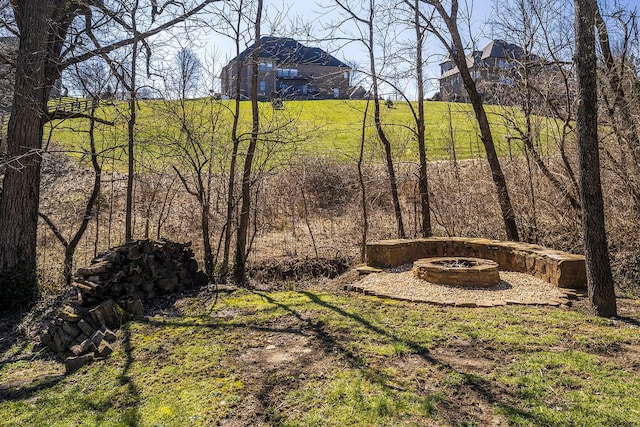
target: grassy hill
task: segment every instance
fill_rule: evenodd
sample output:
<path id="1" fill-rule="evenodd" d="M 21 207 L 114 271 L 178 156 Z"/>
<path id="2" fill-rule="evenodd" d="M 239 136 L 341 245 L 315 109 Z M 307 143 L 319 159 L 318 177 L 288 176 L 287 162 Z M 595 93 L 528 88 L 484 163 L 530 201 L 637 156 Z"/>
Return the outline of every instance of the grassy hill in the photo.
<path id="1" fill-rule="evenodd" d="M 295 152 L 310 155 L 327 155 L 338 158 L 355 158 L 358 154 L 366 101 L 323 100 L 319 101 L 287 101 L 284 110 L 274 110 L 269 102 L 260 103 L 264 138 L 273 150 L 276 138 L 282 142 L 276 150 L 287 157 Z M 454 153 L 457 159 L 475 158 L 484 154 L 472 108 L 469 104 L 434 102 L 427 102 L 426 107 L 426 129 L 429 160 L 451 159 Z M 163 152 L 163 146 L 180 137 L 179 101 L 143 101 L 139 103 L 136 142 L 151 152 Z M 385 129 L 393 145 L 395 158 L 402 161 L 418 161 L 417 144 L 411 129 L 415 127 L 409 104 L 397 101 L 392 109 L 383 106 L 382 115 Z M 185 117 L 203 131 L 210 131 L 210 117 L 215 117 L 216 129 L 215 143 L 220 151 L 230 146 L 232 102 L 201 99 L 185 102 Z M 125 102 L 101 107 L 97 112 L 97 116 L 115 123 L 113 127 L 98 125 L 97 135 L 100 148 L 126 145 L 127 135 L 126 129 L 127 107 Z M 519 154 L 519 141 L 506 136 L 518 134 L 506 124 L 506 118 L 517 123 L 522 123 L 523 119 L 516 110 L 493 106 L 487 106 L 496 146 L 500 155 Z M 70 150 L 86 147 L 88 124 L 86 118 L 55 122 L 50 123 L 52 139 L 61 143 Z M 366 129 L 367 156 L 374 161 L 382 158 L 382 150 L 376 136 L 372 117 L 373 107 L 371 104 Z M 536 126 L 540 131 L 540 143 L 544 150 L 553 120 L 538 117 Z M 240 132 L 247 135 L 250 130 L 250 102 L 242 101 Z"/>

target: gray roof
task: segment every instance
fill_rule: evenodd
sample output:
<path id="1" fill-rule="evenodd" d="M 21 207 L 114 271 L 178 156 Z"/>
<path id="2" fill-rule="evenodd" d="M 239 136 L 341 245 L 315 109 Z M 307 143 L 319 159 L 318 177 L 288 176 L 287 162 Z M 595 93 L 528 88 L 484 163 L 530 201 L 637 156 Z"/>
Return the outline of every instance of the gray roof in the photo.
<path id="1" fill-rule="evenodd" d="M 515 44 L 509 43 L 503 40 L 493 40 L 480 51 L 474 51 L 473 53 L 466 56 L 467 65 L 469 68 L 473 68 L 478 60 L 484 60 L 488 58 L 523 59 L 524 53 L 523 49 Z M 440 78 L 445 78 L 460 73 L 457 66 L 452 69 L 447 71 L 440 76 Z M 446 63 L 452 59 L 449 58 L 448 60 L 443 62 L 441 65 Z M 531 59 L 537 58 L 534 54 Z"/>
<path id="2" fill-rule="evenodd" d="M 522 48 L 514 44 L 507 42 L 503 40 L 493 40 L 486 46 L 482 50 L 482 59 L 485 59 L 489 57 L 499 58 L 518 59 L 522 58 L 524 53 Z"/>
<path id="3" fill-rule="evenodd" d="M 260 38 L 259 54 L 259 58 L 265 58 L 273 59 L 282 64 L 307 64 L 351 68 L 346 64 L 339 60 L 322 49 L 314 47 L 308 47 L 291 38 L 273 37 L 264 36 Z M 239 54 L 240 60 L 243 60 L 251 56 L 253 49 L 253 44 Z M 237 57 L 231 61 L 236 61 Z"/>

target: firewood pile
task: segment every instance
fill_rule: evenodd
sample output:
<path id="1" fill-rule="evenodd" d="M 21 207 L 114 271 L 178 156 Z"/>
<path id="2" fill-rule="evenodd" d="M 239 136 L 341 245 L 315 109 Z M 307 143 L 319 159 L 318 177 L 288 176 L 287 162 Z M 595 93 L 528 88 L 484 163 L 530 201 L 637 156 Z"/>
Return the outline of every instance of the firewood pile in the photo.
<path id="1" fill-rule="evenodd" d="M 117 338 L 117 331 L 123 323 L 132 318 L 142 319 L 144 314 L 142 301 L 173 292 L 179 292 L 208 283 L 206 275 L 198 270 L 198 265 L 188 244 L 182 244 L 164 240 L 155 241 L 137 240 L 108 250 L 93 259 L 90 266 L 77 270 L 74 285 L 78 291 L 78 300 L 69 301 L 57 314 L 40 337 L 40 346 L 48 348 L 64 358 L 67 371 L 72 372 L 96 359 L 106 358 L 113 350 L 113 345 Z"/>
<path id="2" fill-rule="evenodd" d="M 147 300 L 163 294 L 178 292 L 208 283 L 206 275 L 198 270 L 198 265 L 190 248 L 190 243 L 184 244 L 163 240 L 154 241 L 146 240 L 135 240 L 102 253 L 92 260 L 91 265 L 77 270 L 74 286 L 78 289 L 83 304 L 99 302 L 109 298 L 119 301 L 124 300 Z"/>

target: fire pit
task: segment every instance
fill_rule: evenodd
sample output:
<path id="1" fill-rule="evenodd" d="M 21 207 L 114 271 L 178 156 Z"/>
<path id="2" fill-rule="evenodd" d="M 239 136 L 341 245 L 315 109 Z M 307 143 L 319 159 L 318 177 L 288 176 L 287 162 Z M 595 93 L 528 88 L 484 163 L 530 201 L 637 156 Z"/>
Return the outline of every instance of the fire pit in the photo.
<path id="1" fill-rule="evenodd" d="M 490 287 L 498 284 L 500 280 L 498 266 L 496 262 L 485 259 L 464 257 L 446 257 L 444 258 L 426 258 L 417 260 L 413 264 L 413 272 L 415 277 L 434 283 L 467 287 Z"/>

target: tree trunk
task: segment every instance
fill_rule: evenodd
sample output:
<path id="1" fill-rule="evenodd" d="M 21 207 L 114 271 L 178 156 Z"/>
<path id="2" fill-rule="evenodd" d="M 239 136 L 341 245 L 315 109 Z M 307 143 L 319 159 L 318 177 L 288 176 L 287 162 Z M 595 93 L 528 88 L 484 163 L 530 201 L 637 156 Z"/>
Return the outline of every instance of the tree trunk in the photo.
<path id="1" fill-rule="evenodd" d="M 53 48 L 49 39 L 51 31 L 50 19 L 54 12 L 57 2 L 37 0 L 19 1 L 20 13 L 17 19 L 21 35 L 17 57 L 12 114 L 8 123 L 6 160 L 7 164 L 0 202 L 0 311 L 23 306 L 35 300 L 37 296 L 36 257 L 36 242 L 38 215 L 42 138 L 48 98 L 53 80 L 49 79 L 51 72 L 46 56 L 36 54 Z"/>
<path id="2" fill-rule="evenodd" d="M 65 249 L 64 276 L 66 285 L 71 285 L 72 279 L 73 261 L 76 249 L 88 226 L 90 220 L 94 213 L 96 202 L 100 193 L 101 183 L 101 176 L 102 170 L 97 158 L 98 154 L 96 150 L 95 137 L 95 110 L 91 110 L 90 128 L 89 131 L 91 154 L 91 161 L 94 172 L 94 179 L 91 193 L 87 201 L 82 221 L 78 229 Z"/>
<path id="3" fill-rule="evenodd" d="M 204 256 L 205 272 L 209 280 L 213 280 L 214 270 L 214 259 L 210 239 L 209 210 L 209 203 L 205 200 L 201 200 L 201 226 L 204 251 Z M 202 195 L 203 199 L 205 196 L 203 193 Z M 204 190 L 202 190 L 204 194 Z"/>
<path id="4" fill-rule="evenodd" d="M 615 316 L 617 311 L 614 287 L 607 245 L 604 217 L 604 207 L 600 176 L 598 140 L 597 110 L 598 106 L 595 37 L 595 16 L 597 4 L 594 0 L 575 0 L 575 28 L 576 48 L 575 57 L 578 87 L 577 131 L 579 164 L 581 176 L 580 185 L 581 202 L 583 209 L 582 221 L 584 237 L 588 293 L 592 309 L 597 315 L 605 317 Z"/>
<path id="5" fill-rule="evenodd" d="M 357 165 L 358 177 L 361 194 L 361 199 L 362 219 L 363 223 L 362 228 L 360 254 L 360 262 L 366 262 L 366 247 L 369 227 L 368 212 L 368 206 L 363 169 L 364 155 L 364 149 L 366 138 L 366 132 L 369 106 L 370 104 L 370 97 L 367 97 L 367 102 L 363 116 L 361 132 L 360 147 Z"/>
<path id="6" fill-rule="evenodd" d="M 223 258 L 222 264 L 220 270 L 219 279 L 222 283 L 226 283 L 229 270 L 229 258 L 232 234 L 233 215 L 235 208 L 235 176 L 236 172 L 237 158 L 240 142 L 238 135 L 238 129 L 240 114 L 241 88 L 242 68 L 244 61 L 240 59 L 240 35 L 242 14 L 238 11 L 238 18 L 235 37 L 236 57 L 236 81 L 232 130 L 232 138 L 233 144 L 230 163 L 228 185 L 227 206 L 224 235 Z M 243 2 L 240 0 L 239 7 L 242 8 Z"/>
<path id="7" fill-rule="evenodd" d="M 458 69 L 473 108 L 480 131 L 482 140 L 496 189 L 506 233 L 509 240 L 518 241 L 519 237 L 515 217 L 515 213 L 511 202 L 505 177 L 502 171 L 493 140 L 488 119 L 484 109 L 482 99 L 478 93 L 475 82 L 471 76 L 465 55 L 464 48 L 457 24 L 458 10 L 458 0 L 451 0 L 451 11 L 449 15 L 440 0 L 419 0 L 423 2 L 434 6 L 443 20 L 451 37 L 451 43 L 447 42 L 440 31 L 431 24 L 430 28 L 436 35 L 448 48 Z"/>
<path id="8" fill-rule="evenodd" d="M 387 137 L 382 126 L 380 114 L 380 104 L 379 100 L 377 71 L 375 66 L 374 43 L 374 1 L 370 0 L 370 14 L 367 23 L 369 31 L 368 50 L 369 50 L 370 70 L 371 75 L 374 106 L 374 122 L 378 136 L 384 147 L 386 164 L 389 177 L 389 182 L 396 221 L 398 238 L 405 238 L 406 236 L 404 228 L 401 208 L 397 186 L 397 179 L 395 173 L 391 148 L 391 144 Z"/>
<path id="9" fill-rule="evenodd" d="M 419 171 L 418 184 L 420 196 L 421 214 L 421 231 L 422 237 L 431 237 L 432 233 L 431 224 L 428 185 L 425 134 L 424 92 L 423 69 L 423 57 L 424 33 L 420 25 L 419 0 L 415 0 L 414 17 L 414 23 L 416 34 L 416 62 L 417 84 L 418 106 L 417 129 L 417 133 L 419 157 Z"/>
<path id="10" fill-rule="evenodd" d="M 255 41 L 252 54 L 252 74 L 251 95 L 252 117 L 252 130 L 248 148 L 244 163 L 242 185 L 242 200 L 238 230 L 237 235 L 234 273 L 234 277 L 237 282 L 241 283 L 246 281 L 246 249 L 249 226 L 251 203 L 251 195 L 252 165 L 257 144 L 259 128 L 258 89 L 258 57 L 260 45 L 260 31 L 263 0 L 258 0 L 255 22 Z"/>
<path id="11" fill-rule="evenodd" d="M 495 147 L 488 119 L 483 105 L 483 101 L 477 91 L 476 85 L 472 78 L 466 65 L 466 60 L 462 52 L 462 57 L 456 62 L 461 72 L 461 76 L 466 90 L 467 90 L 480 129 L 481 137 L 485 150 L 488 163 L 489 163 L 493 181 L 496 187 L 497 195 L 508 240 L 515 241 L 519 241 L 519 237 L 515 217 L 515 213 L 510 198 L 506 182 Z M 465 73 L 458 62 L 464 63 Z M 462 42 L 458 48 L 462 50 Z"/>
<path id="12" fill-rule="evenodd" d="M 128 156 L 128 169 L 126 195 L 125 218 L 125 241 L 131 241 L 133 238 L 133 190 L 135 174 L 135 154 L 134 150 L 135 140 L 135 130 L 137 115 L 136 109 L 137 89 L 136 85 L 137 71 L 138 44 L 136 41 L 132 47 L 132 54 L 130 76 L 131 77 L 129 89 L 129 118 L 127 124 L 128 146 L 127 152 Z M 135 13 L 137 9 L 137 4 L 132 10 L 132 22 L 135 27 Z"/>

